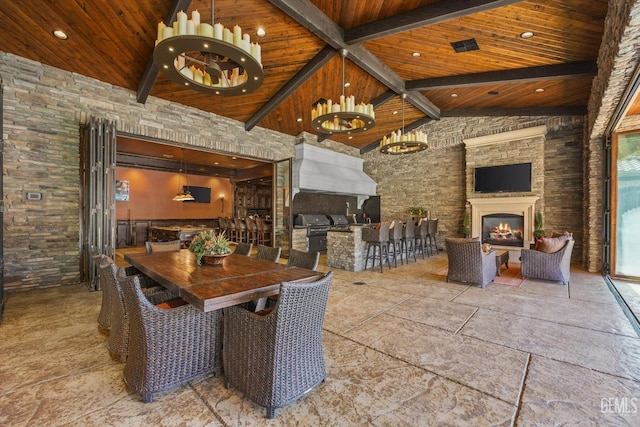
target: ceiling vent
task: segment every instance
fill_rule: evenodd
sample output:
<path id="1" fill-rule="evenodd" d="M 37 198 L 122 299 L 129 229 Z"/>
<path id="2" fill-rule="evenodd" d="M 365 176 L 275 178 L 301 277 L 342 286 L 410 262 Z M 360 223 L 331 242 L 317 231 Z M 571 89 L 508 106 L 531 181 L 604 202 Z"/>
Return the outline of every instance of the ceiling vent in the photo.
<path id="1" fill-rule="evenodd" d="M 455 52 L 459 53 L 463 52 L 479 50 L 479 47 L 475 39 L 471 38 L 473 39 L 469 39 L 460 41 L 452 42 L 451 44 Z"/>

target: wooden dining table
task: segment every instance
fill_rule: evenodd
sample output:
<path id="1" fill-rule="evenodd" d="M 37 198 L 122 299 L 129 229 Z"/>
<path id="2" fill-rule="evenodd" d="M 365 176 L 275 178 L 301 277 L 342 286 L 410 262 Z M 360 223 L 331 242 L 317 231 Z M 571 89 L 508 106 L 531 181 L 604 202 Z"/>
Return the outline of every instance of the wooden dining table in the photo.
<path id="1" fill-rule="evenodd" d="M 244 255 L 232 254 L 226 257 L 221 265 L 197 265 L 195 255 L 185 248 L 180 251 L 126 254 L 124 260 L 167 289 L 172 291 L 189 303 L 203 311 L 210 311 L 247 302 L 266 298 L 279 293 L 279 287 L 281 282 L 305 282 L 317 280 L 323 277 L 323 273 L 312 270 L 277 263 Z"/>

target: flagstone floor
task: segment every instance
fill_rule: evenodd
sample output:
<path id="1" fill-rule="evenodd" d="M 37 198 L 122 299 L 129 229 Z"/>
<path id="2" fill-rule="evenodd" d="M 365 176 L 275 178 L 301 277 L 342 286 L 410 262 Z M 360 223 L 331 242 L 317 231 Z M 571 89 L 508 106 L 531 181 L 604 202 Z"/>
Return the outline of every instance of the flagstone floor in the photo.
<path id="1" fill-rule="evenodd" d="M 461 426 L 640 425 L 640 340 L 600 276 L 573 267 L 570 285 L 526 279 L 519 287 L 492 283 L 485 289 L 447 281 L 439 272 L 447 265 L 446 254 L 441 254 L 386 271 L 349 272 L 336 269 L 325 320 L 324 345 L 328 379 L 297 402 L 278 410 L 276 420 L 267 420 L 263 409 L 244 399 L 237 391 L 225 389 L 223 377 L 208 376 L 158 396 L 149 404 L 144 404 L 136 394 L 128 393 L 122 379 L 123 364 L 111 359 L 96 323 L 102 293 L 87 291 L 83 284 L 10 294 L 0 332 L 0 426 L 134 426 L 145 425 L 232 426 L 294 425 L 305 426 Z M 329 271 L 325 263 L 318 269 Z"/>

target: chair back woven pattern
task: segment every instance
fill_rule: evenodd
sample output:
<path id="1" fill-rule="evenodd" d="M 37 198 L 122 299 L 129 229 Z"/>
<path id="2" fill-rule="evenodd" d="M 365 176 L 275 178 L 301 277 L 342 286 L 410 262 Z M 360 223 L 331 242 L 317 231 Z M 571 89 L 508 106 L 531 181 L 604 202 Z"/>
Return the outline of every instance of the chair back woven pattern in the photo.
<path id="1" fill-rule="evenodd" d="M 333 273 L 329 272 L 320 280 L 309 283 L 295 283 L 285 282 L 281 284 L 279 297 L 275 307 L 268 315 L 258 315 L 240 306 L 233 306 L 224 309 L 225 329 L 223 350 L 225 354 L 224 361 L 225 378 L 228 388 L 232 386 L 239 390 L 248 398 L 258 404 L 267 408 L 268 418 L 275 416 L 275 408 L 283 407 L 296 400 L 325 379 L 326 375 L 322 343 L 322 329 Z"/>
<path id="2" fill-rule="evenodd" d="M 235 248 L 234 253 L 248 256 L 250 255 L 253 247 L 253 243 L 237 243 Z"/>
<path id="3" fill-rule="evenodd" d="M 170 309 L 160 309 L 148 301 L 141 290 L 138 278 L 134 276 L 122 279 L 126 306 L 129 313 L 131 334 L 128 358 L 124 368 L 124 379 L 130 389 L 141 394 L 144 402 L 151 402 L 155 393 L 163 392 L 202 375 L 212 373 L 219 375 L 221 368 L 221 337 L 222 333 L 221 310 L 203 312 L 189 304 Z"/>
<path id="4" fill-rule="evenodd" d="M 572 250 L 575 243 L 574 239 L 569 239 L 561 249 L 553 253 L 544 253 L 536 250 L 524 249 L 521 252 L 521 274 L 523 278 L 529 278 L 556 281 L 560 281 L 564 284 L 568 284 L 570 279 L 570 266 Z"/>
<path id="5" fill-rule="evenodd" d="M 451 280 L 466 283 L 472 283 L 484 287 L 494 279 L 496 274 L 495 255 L 495 250 L 485 254 L 482 252 L 481 243 L 478 239 L 454 238 L 448 238 L 445 240 L 447 254 L 449 263 L 448 268 L 447 281 Z"/>
<path id="6" fill-rule="evenodd" d="M 112 294 L 116 291 L 113 287 L 109 287 L 107 282 L 106 284 L 107 277 L 103 277 L 102 272 L 102 267 L 109 265 L 110 258 L 102 254 L 94 256 L 94 260 L 97 264 L 98 279 L 100 284 L 100 288 L 102 292 L 101 308 L 97 320 L 99 329 L 105 332 L 109 331 L 111 327 L 111 305 L 115 298 Z"/>
<path id="7" fill-rule="evenodd" d="M 256 258 L 262 259 L 274 262 L 278 262 L 280 257 L 281 251 L 280 247 L 275 248 L 259 244 L 257 249 Z"/>
<path id="8" fill-rule="evenodd" d="M 305 252 L 291 248 L 290 251 L 287 265 L 292 266 L 299 267 L 313 270 L 317 270 L 320 254 L 319 252 Z"/>
<path id="9" fill-rule="evenodd" d="M 373 227 L 364 227 L 362 230 L 362 240 L 369 242 L 388 242 L 389 238 L 389 223 L 380 223 L 380 227 L 377 229 Z"/>

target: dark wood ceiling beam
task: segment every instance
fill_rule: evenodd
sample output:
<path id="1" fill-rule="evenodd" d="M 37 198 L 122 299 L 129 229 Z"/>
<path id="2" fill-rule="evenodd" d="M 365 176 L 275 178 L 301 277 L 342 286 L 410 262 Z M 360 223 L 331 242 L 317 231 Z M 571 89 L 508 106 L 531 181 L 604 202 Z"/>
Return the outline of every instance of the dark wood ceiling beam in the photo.
<path id="1" fill-rule="evenodd" d="M 581 116 L 587 113 L 587 106 L 556 106 L 554 107 L 537 107 L 515 108 L 471 109 L 441 110 L 442 117 L 472 117 L 495 116 Z"/>
<path id="2" fill-rule="evenodd" d="M 338 52 L 329 45 L 327 45 L 290 80 L 250 118 L 245 123 L 245 130 L 249 131 L 254 127 L 269 114 L 273 111 L 308 79 L 312 76 Z"/>
<path id="3" fill-rule="evenodd" d="M 348 46 L 344 41 L 344 30 L 308 0 L 271 0 L 269 1 L 292 18 L 335 49 L 347 49 L 349 59 L 389 88 L 398 94 L 406 92 L 404 80 L 363 46 L 358 45 Z M 439 109 L 418 91 L 407 93 L 406 100 L 427 115 L 435 119 L 439 119 Z"/>
<path id="4" fill-rule="evenodd" d="M 523 0 L 443 0 L 437 3 L 421 7 L 387 18 L 372 22 L 344 31 L 344 39 L 347 44 L 355 44 L 382 37 L 432 25 L 454 19 L 520 2 Z"/>
<path id="5" fill-rule="evenodd" d="M 372 100 L 371 103 L 375 109 L 383 105 L 398 95 L 394 91 L 388 90 L 383 93 Z M 318 136 L 318 142 L 321 142 L 331 137 L 331 134 L 323 134 Z"/>
<path id="6" fill-rule="evenodd" d="M 433 119 L 429 117 L 424 117 L 420 119 L 411 123 L 411 124 L 404 126 L 404 132 L 409 132 L 415 130 L 428 123 L 432 121 Z M 360 149 L 360 154 L 362 155 L 366 153 L 375 149 L 379 148 L 381 139 L 379 139 L 371 143 Z"/>
<path id="7" fill-rule="evenodd" d="M 236 178 L 238 172 L 234 169 L 226 168 L 208 165 L 187 163 L 185 166 L 180 160 L 173 160 L 154 158 L 132 154 L 122 153 L 116 153 L 116 162 L 118 166 L 121 166 L 175 173 L 182 170 L 186 166 L 186 171 L 191 175 L 218 176 L 228 178 Z"/>
<path id="8" fill-rule="evenodd" d="M 595 76 L 597 72 L 597 65 L 595 61 L 581 61 L 568 63 L 497 71 L 477 73 L 453 76 L 432 78 L 416 80 L 406 82 L 407 90 L 416 90 L 439 89 L 477 86 L 489 83 L 506 83 L 530 81 L 537 81 L 556 78 L 576 77 Z"/>
<path id="9" fill-rule="evenodd" d="M 159 71 L 153 60 L 153 51 L 152 51 L 137 89 L 137 102 L 141 103 L 145 103 L 148 97 L 158 75 Z M 174 0 L 172 5 L 164 22 L 167 23 L 173 22 L 176 18 L 177 14 L 180 10 L 188 10 L 192 0 Z"/>

